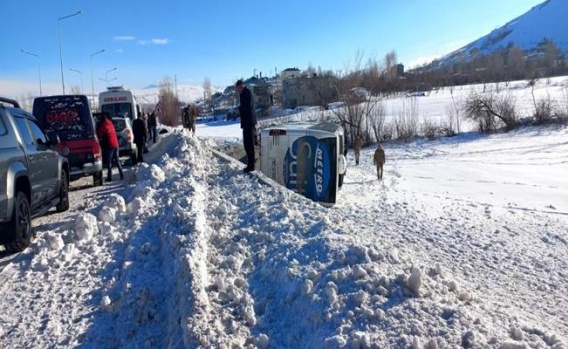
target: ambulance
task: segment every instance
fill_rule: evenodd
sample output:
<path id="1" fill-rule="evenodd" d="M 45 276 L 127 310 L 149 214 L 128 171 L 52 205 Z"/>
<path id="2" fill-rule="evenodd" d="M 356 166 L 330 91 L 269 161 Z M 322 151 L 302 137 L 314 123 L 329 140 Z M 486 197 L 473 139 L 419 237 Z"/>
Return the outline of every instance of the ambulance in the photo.
<path id="1" fill-rule="evenodd" d="M 107 91 L 101 92 L 99 95 L 99 106 L 100 112 L 106 112 L 110 114 L 111 118 L 120 117 L 126 117 L 133 121 L 141 112 L 140 107 L 131 91 L 125 89 L 121 86 L 116 86 L 112 87 L 107 87 Z"/>
<path id="2" fill-rule="evenodd" d="M 278 126 L 261 129 L 260 142 L 260 167 L 262 173 L 284 186 L 325 206 L 331 206 L 336 203 L 338 192 L 342 185 L 346 170 L 346 159 L 344 155 L 345 139 L 343 128 L 337 124 L 329 123 L 292 123 Z"/>

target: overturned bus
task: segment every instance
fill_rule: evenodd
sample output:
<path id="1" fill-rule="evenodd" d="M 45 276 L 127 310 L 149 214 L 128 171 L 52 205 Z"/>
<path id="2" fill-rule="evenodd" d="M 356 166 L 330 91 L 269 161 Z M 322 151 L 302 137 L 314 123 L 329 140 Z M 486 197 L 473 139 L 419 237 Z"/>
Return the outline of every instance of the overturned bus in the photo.
<path id="1" fill-rule="evenodd" d="M 329 123 L 292 123 L 263 129 L 260 136 L 260 168 L 262 173 L 290 189 L 326 206 L 331 206 L 336 203 L 338 191 L 342 185 L 346 169 L 346 159 L 344 155 L 345 140 L 343 128 L 337 124 Z"/>

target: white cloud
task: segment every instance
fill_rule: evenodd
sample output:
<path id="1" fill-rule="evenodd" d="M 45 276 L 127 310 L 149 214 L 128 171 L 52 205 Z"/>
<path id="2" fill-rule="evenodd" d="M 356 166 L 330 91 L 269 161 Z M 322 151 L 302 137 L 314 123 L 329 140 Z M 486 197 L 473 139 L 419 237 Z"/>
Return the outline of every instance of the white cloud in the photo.
<path id="1" fill-rule="evenodd" d="M 139 40 L 139 44 L 142 45 L 147 45 L 151 44 L 158 45 L 165 45 L 169 43 L 169 39 L 165 38 L 154 38 L 150 40 Z"/>
<path id="2" fill-rule="evenodd" d="M 117 36 L 112 39 L 115 41 L 131 41 L 137 39 L 133 36 Z"/>
<path id="3" fill-rule="evenodd" d="M 115 52 L 121 54 L 125 51 L 122 49 L 116 49 Z"/>
<path id="4" fill-rule="evenodd" d="M 154 38 L 153 40 L 152 38 L 152 43 L 156 45 L 164 45 L 168 44 L 169 40 L 170 39 L 164 38 Z"/>

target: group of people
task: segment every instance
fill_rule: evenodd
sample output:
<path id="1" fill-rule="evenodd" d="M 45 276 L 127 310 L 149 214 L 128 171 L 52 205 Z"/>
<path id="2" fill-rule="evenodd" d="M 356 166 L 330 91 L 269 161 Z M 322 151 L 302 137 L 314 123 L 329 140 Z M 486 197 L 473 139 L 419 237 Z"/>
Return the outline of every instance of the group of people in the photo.
<path id="1" fill-rule="evenodd" d="M 97 124 L 97 135 L 101 148 L 103 164 L 107 171 L 107 176 L 106 181 L 112 181 L 112 166 L 117 167 L 121 180 L 124 179 L 124 175 L 122 166 L 119 160 L 119 143 L 117 134 L 113 123 L 109 113 L 101 113 L 101 117 Z M 142 111 L 132 123 L 134 142 L 137 148 L 136 163 L 144 162 L 143 154 L 148 152 L 147 147 L 147 140 L 152 139 L 154 145 L 157 141 L 157 121 L 155 112 L 145 115 Z"/>
<path id="2" fill-rule="evenodd" d="M 376 166 L 377 176 L 379 180 L 382 180 L 383 174 L 383 168 L 385 161 L 385 155 L 384 150 L 379 143 L 374 153 L 373 158 L 373 164 Z M 357 135 L 354 142 L 353 147 L 355 158 L 356 165 L 359 165 L 361 151 L 363 144 L 363 140 L 361 135 Z"/>

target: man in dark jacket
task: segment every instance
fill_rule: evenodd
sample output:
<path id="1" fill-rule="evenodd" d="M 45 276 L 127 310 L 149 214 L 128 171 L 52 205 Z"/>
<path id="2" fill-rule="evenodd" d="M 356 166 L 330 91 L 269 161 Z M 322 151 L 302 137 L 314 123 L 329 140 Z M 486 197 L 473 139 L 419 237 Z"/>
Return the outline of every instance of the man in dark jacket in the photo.
<path id="1" fill-rule="evenodd" d="M 250 172 L 255 170 L 255 152 L 254 148 L 256 128 L 256 118 L 254 112 L 252 95 L 249 89 L 244 85 L 242 80 L 238 80 L 236 84 L 236 90 L 238 91 L 240 98 L 239 112 L 240 116 L 240 124 L 243 131 L 243 143 L 247 158 L 247 165 L 244 169 L 245 172 Z"/>
<path id="2" fill-rule="evenodd" d="M 120 179 L 124 179 L 123 170 L 120 161 L 118 157 L 118 150 L 119 144 L 116 132 L 113 124 L 108 113 L 103 113 L 101 121 L 98 126 L 97 131 L 97 135 L 99 139 L 105 140 L 107 148 L 107 157 L 106 161 L 107 173 L 107 181 L 112 181 L 112 164 L 116 165 L 119 171 Z"/>
<path id="3" fill-rule="evenodd" d="M 148 119 L 148 128 L 150 135 L 150 139 L 152 139 L 154 145 L 157 141 L 157 118 L 154 110 L 149 116 Z"/>
<path id="4" fill-rule="evenodd" d="M 137 147 L 137 163 L 143 162 L 143 155 L 145 148 L 146 144 L 147 136 L 146 126 L 144 120 L 140 117 L 139 117 L 133 121 L 133 132 L 134 142 Z"/>

